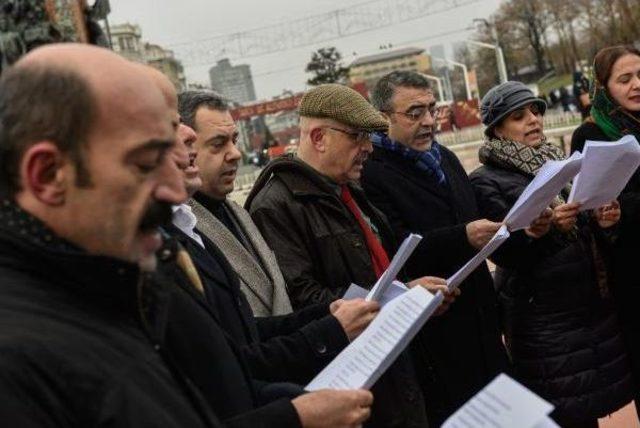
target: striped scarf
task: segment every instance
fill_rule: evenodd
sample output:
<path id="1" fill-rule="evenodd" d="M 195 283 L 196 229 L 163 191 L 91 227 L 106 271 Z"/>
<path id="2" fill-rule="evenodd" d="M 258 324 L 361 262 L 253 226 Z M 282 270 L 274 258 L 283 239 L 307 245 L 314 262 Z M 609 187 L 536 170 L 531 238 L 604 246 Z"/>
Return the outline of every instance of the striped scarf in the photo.
<path id="1" fill-rule="evenodd" d="M 528 146 L 516 141 L 499 138 L 490 138 L 485 140 L 479 151 L 479 159 L 482 164 L 491 164 L 502 168 L 520 172 L 532 177 L 536 175 L 538 171 L 548 160 L 552 160 L 556 161 L 565 159 L 565 153 L 561 148 L 549 142 L 544 137 L 540 144 L 536 146 Z M 553 202 L 551 206 L 556 206 L 566 202 L 564 196 L 560 193 Z M 570 189 L 570 184 L 564 189 L 568 196 Z"/>
<path id="2" fill-rule="evenodd" d="M 418 151 L 392 140 L 385 134 L 381 132 L 376 132 L 371 134 L 371 141 L 374 146 L 400 155 L 404 158 L 412 162 L 419 170 L 423 171 L 430 177 L 436 180 L 438 184 L 442 185 L 446 184 L 446 177 L 442 169 L 441 164 L 442 156 L 440 150 L 440 145 L 435 141 L 433 141 L 430 149 L 425 151 Z"/>

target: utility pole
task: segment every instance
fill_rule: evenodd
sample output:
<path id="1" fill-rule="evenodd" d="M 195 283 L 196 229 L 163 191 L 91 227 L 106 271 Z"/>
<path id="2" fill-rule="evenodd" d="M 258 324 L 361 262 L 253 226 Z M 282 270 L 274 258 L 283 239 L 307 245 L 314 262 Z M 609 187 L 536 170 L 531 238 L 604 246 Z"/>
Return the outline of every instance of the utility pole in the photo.
<path id="1" fill-rule="evenodd" d="M 472 95 L 471 93 L 469 80 L 468 76 L 468 72 L 467 68 L 465 64 L 450 60 L 444 58 L 432 57 L 432 59 L 439 61 L 440 61 L 451 64 L 455 66 L 458 66 L 462 68 L 464 77 L 467 100 L 468 100 L 472 99 Z"/>
<path id="2" fill-rule="evenodd" d="M 445 101 L 444 96 L 442 82 L 442 78 L 433 75 L 422 73 L 426 78 L 433 80 L 435 80 L 437 84 L 439 96 L 441 102 Z"/>
<path id="3" fill-rule="evenodd" d="M 505 83 L 508 79 L 505 61 L 503 51 L 501 47 L 500 47 L 497 30 L 495 24 L 490 23 L 487 19 L 481 18 L 477 18 L 472 21 L 482 22 L 491 31 L 491 35 L 494 43 L 493 45 L 487 43 L 471 40 L 467 40 L 467 42 L 478 46 L 494 49 L 496 54 L 496 59 L 498 72 L 500 83 Z"/>

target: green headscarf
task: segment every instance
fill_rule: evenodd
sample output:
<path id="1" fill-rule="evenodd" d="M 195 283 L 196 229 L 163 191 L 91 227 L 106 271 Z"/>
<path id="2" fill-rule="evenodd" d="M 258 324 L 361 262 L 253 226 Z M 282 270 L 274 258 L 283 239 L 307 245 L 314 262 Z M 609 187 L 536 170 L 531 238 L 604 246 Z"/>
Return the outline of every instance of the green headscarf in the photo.
<path id="1" fill-rule="evenodd" d="M 627 111 L 610 97 L 604 85 L 596 80 L 592 97 L 591 117 L 596 124 L 607 136 L 613 140 L 619 140 L 622 136 L 630 134 L 633 135 L 640 141 L 640 120 L 639 113 Z"/>

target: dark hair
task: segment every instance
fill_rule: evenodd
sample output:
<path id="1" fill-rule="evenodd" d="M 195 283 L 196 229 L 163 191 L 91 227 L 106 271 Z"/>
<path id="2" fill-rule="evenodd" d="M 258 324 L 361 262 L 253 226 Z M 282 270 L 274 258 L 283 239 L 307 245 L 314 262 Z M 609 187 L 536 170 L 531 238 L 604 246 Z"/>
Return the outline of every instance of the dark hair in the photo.
<path id="1" fill-rule="evenodd" d="M 606 88 L 609 80 L 610 79 L 613 66 L 618 59 L 623 56 L 629 54 L 635 55 L 640 57 L 640 50 L 631 45 L 618 45 L 601 49 L 594 57 L 594 76 L 596 80 L 602 87 Z"/>
<path id="2" fill-rule="evenodd" d="M 19 166 L 23 155 L 30 146 L 40 141 L 49 141 L 55 144 L 61 152 L 69 155 L 77 170 L 76 186 L 90 186 L 90 176 L 83 163 L 82 149 L 95 118 L 95 100 L 89 84 L 75 72 L 50 65 L 46 66 L 13 66 L 5 71 L 0 80 L 0 189 L 11 199 L 21 188 L 19 173 Z"/>
<path id="3" fill-rule="evenodd" d="M 393 108 L 391 102 L 396 87 L 404 87 L 422 89 L 430 89 L 431 85 L 426 77 L 419 73 L 411 71 L 393 71 L 380 79 L 376 84 L 371 94 L 371 103 L 380 111 L 391 111 Z"/>
<path id="4" fill-rule="evenodd" d="M 223 111 L 229 110 L 229 105 L 227 100 L 221 95 L 213 91 L 203 90 L 191 90 L 182 92 L 178 96 L 178 108 L 181 120 L 185 124 L 195 130 L 195 118 L 197 111 L 200 107 L 207 107 L 214 110 Z"/>

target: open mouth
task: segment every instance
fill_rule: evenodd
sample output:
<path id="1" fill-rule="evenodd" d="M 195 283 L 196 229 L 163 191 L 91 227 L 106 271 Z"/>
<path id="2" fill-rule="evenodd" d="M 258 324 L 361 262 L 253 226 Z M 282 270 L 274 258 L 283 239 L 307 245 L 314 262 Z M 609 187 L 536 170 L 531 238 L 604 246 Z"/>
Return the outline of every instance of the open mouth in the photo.
<path id="1" fill-rule="evenodd" d="M 235 177 L 237 170 L 235 167 L 234 169 L 227 171 L 221 174 L 222 177 L 231 178 Z"/>
<path id="2" fill-rule="evenodd" d="M 640 94 L 636 95 L 635 95 L 628 98 L 634 102 L 639 103 L 640 103 Z"/>
<path id="3" fill-rule="evenodd" d="M 525 137 L 536 136 L 536 137 L 541 136 L 542 133 L 540 128 L 536 128 L 534 129 L 529 131 L 525 133 Z"/>
<path id="4" fill-rule="evenodd" d="M 426 130 L 418 133 L 415 138 L 417 139 L 426 140 L 431 140 L 433 137 L 433 132 L 430 130 Z"/>

